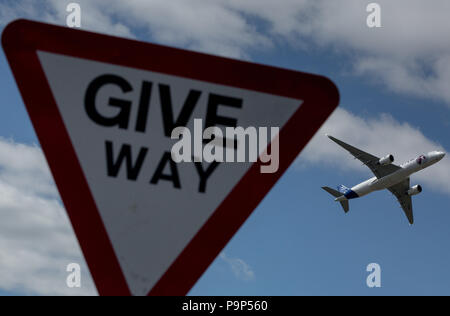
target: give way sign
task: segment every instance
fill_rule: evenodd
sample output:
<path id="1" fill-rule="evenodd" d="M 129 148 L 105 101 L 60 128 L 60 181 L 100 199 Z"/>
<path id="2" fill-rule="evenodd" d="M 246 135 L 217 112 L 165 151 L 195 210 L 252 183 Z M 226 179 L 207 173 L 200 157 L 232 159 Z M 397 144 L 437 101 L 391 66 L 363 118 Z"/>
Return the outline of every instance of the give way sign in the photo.
<path id="1" fill-rule="evenodd" d="M 338 105 L 338 92 L 333 83 L 324 77 L 130 40 L 19 19 L 7 26 L 2 35 L 2 44 L 29 114 L 99 293 L 105 295 L 185 295 L 244 222 L 328 117 Z M 174 162 L 170 155 L 174 141 L 170 136 L 175 127 L 182 126 L 192 129 L 195 119 L 202 119 L 208 126 L 279 127 L 279 166 L 275 173 L 261 173 L 261 158 L 254 162 L 220 162 L 213 165 L 203 162 Z"/>

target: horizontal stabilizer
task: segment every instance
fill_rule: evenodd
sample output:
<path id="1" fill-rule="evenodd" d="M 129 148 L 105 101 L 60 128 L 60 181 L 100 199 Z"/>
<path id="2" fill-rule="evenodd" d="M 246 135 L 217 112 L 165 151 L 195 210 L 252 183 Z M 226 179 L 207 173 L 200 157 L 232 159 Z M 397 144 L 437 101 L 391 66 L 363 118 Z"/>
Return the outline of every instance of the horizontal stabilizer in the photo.
<path id="1" fill-rule="evenodd" d="M 349 210 L 349 201 L 347 200 L 343 200 L 345 201 L 340 201 L 340 203 L 345 213 L 347 213 Z"/>
<path id="2" fill-rule="evenodd" d="M 322 189 L 323 189 L 332 195 L 337 198 L 343 195 L 342 193 L 331 188 L 327 187 L 322 187 Z"/>
<path id="3" fill-rule="evenodd" d="M 322 187 L 322 189 L 323 189 L 332 195 L 337 198 L 343 195 L 342 193 L 331 188 L 327 187 Z M 340 203 L 345 213 L 347 213 L 349 210 L 349 201 L 347 200 L 342 200 L 344 201 L 340 201 Z"/>

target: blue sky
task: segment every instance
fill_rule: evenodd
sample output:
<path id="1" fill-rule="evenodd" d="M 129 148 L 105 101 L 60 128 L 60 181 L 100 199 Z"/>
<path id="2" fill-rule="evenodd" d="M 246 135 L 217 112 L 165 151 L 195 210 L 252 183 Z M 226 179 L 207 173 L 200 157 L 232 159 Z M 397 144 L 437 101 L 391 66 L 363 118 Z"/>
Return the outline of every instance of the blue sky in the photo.
<path id="1" fill-rule="evenodd" d="M 340 6 L 324 1 L 284 1 L 276 8 L 268 1 L 231 1 L 227 4 L 219 0 L 209 2 L 191 1 L 189 6 L 177 1 L 175 6 L 164 5 L 164 1 L 134 1 L 127 10 L 118 0 L 109 5 L 81 1 L 83 28 L 247 60 L 292 69 L 326 75 L 336 83 L 341 93 L 340 107 L 267 196 L 191 291 L 193 295 L 450 295 L 450 254 L 448 250 L 450 214 L 449 158 L 412 178 L 412 184 L 421 184 L 425 191 L 414 198 L 415 224 L 410 227 L 394 197 L 389 192 L 378 192 L 350 202 L 350 211 L 347 215 L 320 186 L 354 185 L 370 177 L 371 173 L 322 134 L 328 132 L 376 155 L 394 154 L 399 163 L 427 151 L 440 148 L 449 152 L 450 102 L 450 56 L 450 45 L 441 42 L 450 29 L 450 22 L 439 12 L 447 12 L 447 2 L 408 1 L 409 9 L 404 11 L 405 1 L 381 1 L 383 29 L 368 29 L 364 23 L 367 15 L 364 1 L 345 0 Z M 0 225 L 0 294 L 95 294 L 88 276 L 83 290 L 73 293 L 64 286 L 65 262 L 82 261 L 80 252 L 38 147 L 38 142 L 2 51 L 0 55 L 0 182 L 4 196 L 0 192 L 0 213 L 10 221 Z M 0 3 L 0 28 L 15 17 L 26 17 L 63 25 L 65 17 L 65 1 L 49 1 L 36 5 L 29 1 L 5 2 Z M 366 266 L 373 262 L 380 264 L 382 271 L 382 289 L 371 289 L 366 286 Z M 29 205 L 39 202 L 38 216 L 49 216 L 47 220 L 29 218 Z M 209 25 L 212 14 L 224 25 Z M 30 239 L 38 240 L 40 246 L 35 248 Z M 33 178 L 31 184 L 24 184 L 31 174 Z M 425 4 L 431 12 L 421 13 Z M 54 245 L 55 236 L 64 241 Z M 14 227 L 15 231 L 7 231 L 6 225 Z M 55 234 L 45 233 L 53 227 Z M 412 17 L 419 20 L 409 25 Z"/>
<path id="2" fill-rule="evenodd" d="M 252 281 L 231 279 L 226 275 L 227 267 L 224 261 L 217 259 L 190 293 L 194 295 L 215 294 L 220 295 L 440 295 L 450 293 L 448 265 L 450 258 L 446 245 L 450 239 L 448 204 L 450 195 L 429 191 L 414 197 L 416 223 L 413 227 L 409 226 L 394 197 L 387 191 L 377 192 L 361 199 L 350 202 L 350 212 L 346 215 L 320 187 L 326 185 L 342 184 L 352 186 L 370 177 L 370 171 L 355 172 L 337 169 L 333 166 L 308 165 L 304 167 L 293 165 L 276 185 L 233 239 L 224 251 L 244 260 L 253 268 L 255 276 Z M 284 61 L 276 63 L 276 54 L 262 57 L 258 61 L 275 65 L 324 74 L 333 79 L 341 92 L 341 107 L 361 117 L 376 117 L 386 112 L 398 121 L 405 122 L 424 132 L 426 136 L 449 149 L 448 128 L 449 110 L 440 104 L 391 93 L 375 85 L 342 74 L 343 69 L 335 64 L 342 56 L 323 54 L 312 56 L 303 52 L 293 51 L 283 56 Z M 366 286 L 366 266 L 372 262 L 379 263 L 382 269 L 382 289 L 371 289 Z M 350 155 L 346 157 L 351 163 L 359 165 Z M 337 151 L 341 150 L 330 142 L 328 146 Z"/>

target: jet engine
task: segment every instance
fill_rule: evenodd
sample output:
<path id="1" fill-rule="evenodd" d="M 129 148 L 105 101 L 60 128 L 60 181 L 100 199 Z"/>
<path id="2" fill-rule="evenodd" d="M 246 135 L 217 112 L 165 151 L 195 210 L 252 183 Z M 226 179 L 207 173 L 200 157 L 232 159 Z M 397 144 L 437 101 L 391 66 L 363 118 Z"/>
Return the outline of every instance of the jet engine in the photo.
<path id="1" fill-rule="evenodd" d="M 422 192 L 422 187 L 420 185 L 416 185 L 412 187 L 407 191 L 407 193 L 409 196 L 413 196 L 418 194 Z"/>
<path id="2" fill-rule="evenodd" d="M 394 156 L 392 155 L 388 155 L 384 157 L 379 160 L 378 163 L 380 165 L 388 165 L 394 162 Z"/>

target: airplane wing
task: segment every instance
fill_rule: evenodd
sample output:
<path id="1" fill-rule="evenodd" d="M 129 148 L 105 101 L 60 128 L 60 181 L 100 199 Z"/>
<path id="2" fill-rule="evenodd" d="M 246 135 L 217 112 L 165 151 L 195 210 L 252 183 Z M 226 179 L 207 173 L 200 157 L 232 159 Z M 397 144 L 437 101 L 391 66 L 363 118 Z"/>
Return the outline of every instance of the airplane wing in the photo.
<path id="1" fill-rule="evenodd" d="M 378 165 L 380 158 L 377 157 L 365 152 L 346 143 L 329 135 L 327 135 L 329 138 L 348 151 L 357 159 L 359 160 L 364 164 L 368 166 L 377 178 L 381 178 L 394 172 L 402 168 L 394 164 L 384 165 Z"/>
<path id="2" fill-rule="evenodd" d="M 402 182 L 388 188 L 389 191 L 394 195 L 395 195 L 408 219 L 410 224 L 414 223 L 412 204 L 412 200 L 411 196 L 408 195 L 407 192 L 410 187 L 410 177 Z"/>

